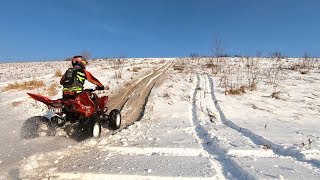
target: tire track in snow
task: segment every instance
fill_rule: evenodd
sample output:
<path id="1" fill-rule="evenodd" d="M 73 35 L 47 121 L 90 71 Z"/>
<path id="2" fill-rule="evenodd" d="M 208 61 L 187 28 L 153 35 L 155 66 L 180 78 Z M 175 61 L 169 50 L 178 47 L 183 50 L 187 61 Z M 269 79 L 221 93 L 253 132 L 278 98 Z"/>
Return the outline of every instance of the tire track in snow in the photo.
<path id="1" fill-rule="evenodd" d="M 155 84 L 160 76 L 166 73 L 171 64 L 172 63 L 169 63 L 165 65 L 158 69 L 153 73 L 144 78 L 134 85 L 133 88 L 129 88 L 126 92 L 125 96 L 125 100 L 122 105 L 118 102 L 117 101 L 118 105 L 121 105 L 121 112 L 123 119 L 122 119 L 124 123 L 122 123 L 122 126 L 118 131 L 129 126 L 135 122 L 136 121 L 138 121 L 143 117 L 145 109 L 145 106 L 148 101 L 149 96 Z M 114 108 L 118 106 L 110 106 Z M 114 99 L 117 100 L 117 98 Z M 131 94 L 126 94 L 129 93 Z"/>
<path id="2" fill-rule="evenodd" d="M 201 96 L 199 92 L 200 78 L 198 74 L 197 76 L 197 84 L 195 89 L 193 93 L 192 108 L 192 121 L 195 127 L 195 132 L 196 130 L 197 135 L 203 142 L 202 141 L 202 146 L 206 152 L 207 151 L 210 155 L 212 155 L 214 159 L 219 161 L 223 168 L 223 172 L 221 172 L 224 176 L 228 178 L 231 176 L 232 178 L 247 179 L 255 179 L 255 177 L 250 174 L 246 171 L 233 160 L 232 159 L 228 157 L 227 152 L 229 152 L 218 144 L 218 140 L 216 136 L 212 137 L 211 138 L 210 134 L 201 123 L 201 121 L 198 117 L 199 113 L 197 102 L 197 94 Z M 219 173 L 219 168 L 215 170 Z"/>
<path id="3" fill-rule="evenodd" d="M 224 124 L 230 128 L 235 130 L 245 137 L 249 138 L 254 144 L 262 146 L 268 145 L 273 151 L 275 153 L 278 155 L 283 156 L 288 156 L 294 158 L 295 160 L 308 163 L 319 170 L 320 166 L 320 161 L 315 159 L 309 159 L 311 160 L 306 159 L 305 155 L 299 151 L 295 149 L 291 148 L 288 149 L 269 140 L 268 140 L 261 136 L 249 130 L 238 125 L 227 119 L 220 106 L 217 102 L 216 95 L 215 97 L 214 90 L 214 85 L 213 80 L 208 74 L 207 77 L 208 81 L 209 79 L 210 86 L 210 90 L 211 96 L 217 110 L 218 110 L 220 117 L 220 119 L 223 123 Z"/>
<path id="4" fill-rule="evenodd" d="M 171 63 L 165 65 L 146 75 L 141 78 L 124 90 L 117 94 L 108 98 L 110 99 L 108 106 L 109 106 L 109 111 L 114 108 L 120 109 L 122 110 L 124 106 L 133 95 L 138 87 L 141 87 L 146 81 L 150 82 L 146 85 L 149 85 L 151 80 L 163 73 L 171 64 Z"/>

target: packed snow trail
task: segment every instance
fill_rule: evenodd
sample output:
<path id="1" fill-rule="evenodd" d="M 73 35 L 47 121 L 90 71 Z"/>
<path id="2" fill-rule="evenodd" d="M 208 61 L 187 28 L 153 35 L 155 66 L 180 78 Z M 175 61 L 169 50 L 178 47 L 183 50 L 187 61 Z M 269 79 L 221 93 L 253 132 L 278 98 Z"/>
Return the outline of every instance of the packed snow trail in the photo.
<path id="1" fill-rule="evenodd" d="M 220 161 L 225 170 L 225 174 L 231 173 L 232 176 L 242 179 L 253 178 L 279 178 L 283 177 L 288 178 L 294 178 L 298 177 L 305 178 L 304 172 L 308 172 L 309 178 L 319 177 L 319 168 L 309 161 L 299 159 L 295 154 L 289 154 L 289 157 L 285 157 L 284 154 L 278 153 L 277 149 L 273 149 L 274 144 L 246 129 L 238 126 L 231 121 L 227 119 L 220 107 L 214 93 L 214 88 L 213 79 L 207 75 L 203 74 L 201 75 L 197 75 L 196 80 L 197 81 L 193 101 L 194 122 L 198 129 L 198 136 L 204 140 L 204 147 L 208 149 L 207 145 L 212 149 L 208 152 L 220 152 L 220 157 L 224 157 L 224 160 Z M 262 166 L 268 167 L 266 172 L 259 170 Z M 268 144 L 271 144 L 271 149 L 268 148 Z M 213 148 L 219 149 L 219 151 L 214 151 Z M 259 164 L 255 163 L 255 161 L 261 161 Z M 293 170 L 288 174 L 288 169 Z"/>
<path id="2" fill-rule="evenodd" d="M 148 101 L 148 98 L 154 86 L 154 85 L 160 77 L 166 73 L 168 69 L 171 65 L 171 62 L 170 62 L 157 69 L 152 73 L 144 78 L 133 85 L 131 85 L 128 91 L 126 91 L 131 93 L 125 97 L 127 98 L 125 101 L 123 105 L 121 105 L 122 122 L 121 128 L 123 128 L 132 124 L 136 121 L 140 120 L 143 115 L 145 106 Z M 114 97 L 114 101 L 118 101 L 118 99 Z M 112 103 L 110 106 L 112 107 Z M 114 108 L 118 106 L 113 107 Z"/>

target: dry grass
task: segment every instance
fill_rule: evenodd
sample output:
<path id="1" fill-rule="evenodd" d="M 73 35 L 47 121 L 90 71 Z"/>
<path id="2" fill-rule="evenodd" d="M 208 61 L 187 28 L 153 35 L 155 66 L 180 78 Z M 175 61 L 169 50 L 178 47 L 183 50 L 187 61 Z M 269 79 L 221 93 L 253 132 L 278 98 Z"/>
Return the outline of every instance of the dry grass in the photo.
<path id="1" fill-rule="evenodd" d="M 54 75 L 54 77 L 62 77 L 63 75 L 60 69 L 56 69 Z"/>
<path id="2" fill-rule="evenodd" d="M 272 149 L 271 145 L 265 144 L 263 144 L 262 147 L 264 149 Z"/>
<path id="3" fill-rule="evenodd" d="M 32 81 L 27 81 L 19 83 L 15 82 L 16 83 L 10 83 L 6 86 L 4 87 L 3 91 L 18 90 L 30 90 L 43 87 L 45 86 L 44 82 L 41 80 L 30 80 Z"/>
<path id="4" fill-rule="evenodd" d="M 309 69 L 299 69 L 300 74 L 305 75 L 303 74 L 308 74 L 309 73 Z"/>
<path id="5" fill-rule="evenodd" d="M 171 99 L 169 94 L 167 93 L 166 93 L 162 96 L 169 99 Z"/>
<path id="6" fill-rule="evenodd" d="M 255 83 L 251 83 L 248 87 L 250 91 L 254 91 L 257 90 L 257 84 Z"/>
<path id="7" fill-rule="evenodd" d="M 126 60 L 126 58 L 124 57 L 120 57 L 112 60 L 110 60 L 111 64 L 111 68 L 113 69 L 115 74 L 114 77 L 117 79 L 121 79 L 122 77 L 122 75 L 124 67 Z"/>
<path id="8" fill-rule="evenodd" d="M 54 96 L 58 94 L 58 92 L 57 87 L 60 86 L 56 83 L 54 83 L 50 85 L 47 89 L 47 91 L 50 96 Z"/>
<path id="9" fill-rule="evenodd" d="M 277 99 L 281 99 L 279 95 L 280 95 L 280 92 L 278 90 L 277 92 L 273 92 L 271 95 L 271 97 Z"/>
<path id="10" fill-rule="evenodd" d="M 137 72 L 142 69 L 141 68 L 141 67 L 133 67 L 132 70 L 133 72 Z"/>
<path id="11" fill-rule="evenodd" d="M 289 70 L 293 70 L 294 71 L 300 69 L 300 65 L 298 64 L 294 64 L 289 67 L 288 68 Z"/>
<path id="12" fill-rule="evenodd" d="M 203 66 L 206 68 L 216 68 L 217 66 L 218 65 L 208 62 L 210 63 L 207 63 Z"/>
<path id="13" fill-rule="evenodd" d="M 24 102 L 22 101 L 16 101 L 11 103 L 12 107 L 16 107 L 22 104 Z"/>
<path id="14" fill-rule="evenodd" d="M 176 71 L 178 71 L 182 72 L 184 70 L 185 66 L 181 65 L 173 65 L 173 69 Z"/>
<path id="15" fill-rule="evenodd" d="M 227 90 L 227 94 L 236 95 L 240 95 L 246 93 L 245 88 L 245 86 L 241 86 L 238 88 L 231 88 Z"/>

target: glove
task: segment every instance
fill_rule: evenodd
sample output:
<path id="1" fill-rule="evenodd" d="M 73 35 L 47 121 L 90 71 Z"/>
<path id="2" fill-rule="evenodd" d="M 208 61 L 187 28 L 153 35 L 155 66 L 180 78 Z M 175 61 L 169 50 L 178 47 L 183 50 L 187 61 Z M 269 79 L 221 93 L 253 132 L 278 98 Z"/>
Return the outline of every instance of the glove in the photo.
<path id="1" fill-rule="evenodd" d="M 104 90 L 106 88 L 104 86 L 100 86 L 99 88 L 99 86 L 95 89 L 98 90 Z"/>

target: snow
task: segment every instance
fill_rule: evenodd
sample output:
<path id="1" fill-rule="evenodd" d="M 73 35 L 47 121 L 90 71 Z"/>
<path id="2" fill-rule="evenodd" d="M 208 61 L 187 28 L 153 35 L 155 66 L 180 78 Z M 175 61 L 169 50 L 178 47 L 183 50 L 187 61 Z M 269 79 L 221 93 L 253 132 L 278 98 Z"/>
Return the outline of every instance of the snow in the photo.
<path id="1" fill-rule="evenodd" d="M 320 85 L 319 69 L 315 69 L 303 75 L 296 71 L 284 70 L 281 82 L 276 88 L 263 80 L 258 85 L 258 89 L 241 95 L 225 95 L 218 76 L 214 76 L 208 71 L 201 69 L 196 62 L 190 62 L 188 66 L 192 71 L 179 72 L 170 68 L 166 74 L 160 78 L 152 90 L 147 102 L 142 119 L 123 129 L 104 136 L 98 140 L 90 139 L 79 143 L 71 142 L 69 138 L 59 137 L 48 137 L 29 140 L 22 140 L 8 134 L 18 134 L 23 119 L 46 112 L 46 107 L 31 100 L 25 95 L 26 91 L 19 92 L 15 91 L 1 92 L 1 109 L 11 109 L 2 116 L 13 117 L 19 120 L 1 118 L 1 127 L 7 126 L 10 131 L 1 129 L 2 133 L 1 144 L 7 144 L 1 149 L 0 160 L 0 168 L 4 164 L 13 166 L 15 170 L 13 175 L 4 171 L 0 178 L 15 177 L 27 178 L 82 179 L 234 179 L 320 179 L 320 135 L 319 131 L 320 111 Z M 163 59 L 131 59 L 126 62 L 122 79 L 114 79 L 111 65 L 102 60 L 96 60 L 89 66 L 89 70 L 101 81 L 110 85 L 112 93 L 121 89 L 130 79 L 135 79 L 137 84 L 141 78 L 150 75 L 152 71 Z M 47 63 L 41 63 L 1 64 L 1 88 L 11 82 L 15 82 L 21 78 L 10 77 L 18 72 L 21 67 L 35 68 L 26 77 L 35 76 L 48 84 L 59 80 L 44 72 L 52 70 Z M 267 59 L 261 59 L 261 66 L 271 67 L 273 62 Z M 19 155 L 10 150 L 9 146 L 22 148 Z M 10 106 L 13 101 L 24 101 L 18 108 Z M 127 70 L 135 66 L 143 67 L 138 73 Z M 35 150 L 26 146 L 34 146 L 38 144 L 44 144 L 43 148 Z M 275 90 L 280 92 L 279 99 L 272 98 L 271 95 Z M 60 69 L 68 68 L 66 62 L 58 62 Z M 167 62 L 177 61 L 173 59 L 166 59 Z M 44 90 L 32 90 L 39 93 Z M 57 142 L 64 144 L 58 147 Z M 129 113 L 128 109 L 122 113 Z M 27 145 L 21 147 L 22 142 Z M 9 78 L 3 78 L 6 74 Z M 87 87 L 93 86 L 87 83 Z"/>

